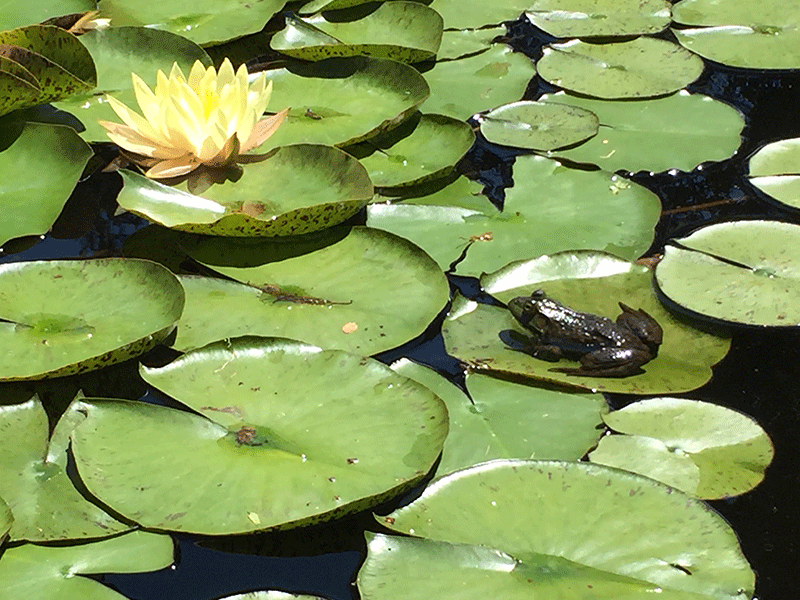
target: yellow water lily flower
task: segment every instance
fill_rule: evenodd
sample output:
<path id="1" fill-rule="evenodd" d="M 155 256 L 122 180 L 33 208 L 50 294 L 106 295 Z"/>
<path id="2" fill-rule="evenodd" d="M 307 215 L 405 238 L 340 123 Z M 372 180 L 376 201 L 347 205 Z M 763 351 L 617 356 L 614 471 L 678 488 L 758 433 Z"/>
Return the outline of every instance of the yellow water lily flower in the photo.
<path id="1" fill-rule="evenodd" d="M 142 116 L 109 95 L 109 105 L 125 124 L 99 120 L 110 139 L 133 156 L 134 161 L 150 169 L 145 174 L 152 178 L 167 178 L 185 175 L 201 165 L 219 167 L 231 164 L 242 154 L 262 144 L 283 123 L 289 108 L 259 121 L 270 99 L 272 85 L 263 73 L 249 86 L 246 66 L 241 65 L 235 73 L 231 62 L 226 57 L 217 73 L 213 66 L 206 68 L 199 60 L 194 63 L 187 81 L 178 65 L 174 64 L 168 77 L 159 69 L 153 91 L 135 72 L 131 74 L 134 90 Z"/>

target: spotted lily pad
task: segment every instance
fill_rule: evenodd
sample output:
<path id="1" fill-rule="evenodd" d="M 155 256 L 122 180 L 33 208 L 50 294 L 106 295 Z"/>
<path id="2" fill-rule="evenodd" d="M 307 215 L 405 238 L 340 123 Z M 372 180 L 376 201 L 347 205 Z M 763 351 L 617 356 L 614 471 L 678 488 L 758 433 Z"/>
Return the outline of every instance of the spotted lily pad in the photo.
<path id="1" fill-rule="evenodd" d="M 72 436 L 77 469 L 90 492 L 121 514 L 149 528 L 218 535 L 297 526 L 327 520 L 372 506 L 416 483 L 430 468 L 440 452 L 447 430 L 447 412 L 441 400 L 427 389 L 395 373 L 377 361 L 339 351 L 328 351 L 286 339 L 245 337 L 219 342 L 189 353 L 162 368 L 142 369 L 144 379 L 200 414 L 143 403 L 114 400 L 86 400 L 88 415 Z M 180 465 L 179 484 L 175 477 L 175 465 Z"/>
<path id="2" fill-rule="evenodd" d="M 575 96 L 563 93 L 542 96 L 541 101 L 564 103 L 585 108 L 595 113 L 600 121 L 600 134 L 574 148 L 558 151 L 554 155 L 581 163 L 593 164 L 609 171 L 626 170 L 632 172 L 643 170 L 658 172 L 674 168 L 689 171 L 702 162 L 730 158 L 741 144 L 740 134 L 744 126 L 744 119 L 736 109 L 706 96 L 690 94 L 683 91 L 662 98 L 635 100 L 600 100 Z"/>
<path id="3" fill-rule="evenodd" d="M 470 126 L 463 121 L 442 115 L 423 114 L 409 119 L 401 125 L 387 133 L 346 149 L 357 157 L 367 170 L 374 185 L 381 188 L 400 187 L 417 184 L 446 175 L 474 144 L 475 136 Z"/>
<path id="4" fill-rule="evenodd" d="M 267 76 L 273 83 L 270 107 L 291 107 L 286 120 L 259 150 L 296 143 L 315 143 L 342 146 L 359 142 L 379 134 L 398 125 L 416 111 L 420 104 L 428 98 L 430 89 L 424 78 L 413 67 L 391 60 L 359 56 L 346 58 L 332 58 L 308 64 L 293 64 L 285 68 L 267 72 Z"/>
<path id="5" fill-rule="evenodd" d="M 430 257 L 407 240 L 383 231 L 360 227 L 329 230 L 320 234 L 286 240 L 247 241 L 234 238 L 225 239 L 185 240 L 184 246 L 191 256 L 236 281 L 194 277 L 182 278 L 187 294 L 186 310 L 179 324 L 175 347 L 182 350 L 199 347 L 213 340 L 247 334 L 288 337 L 326 348 L 336 348 L 367 355 L 393 348 L 421 334 L 448 301 L 449 289 L 444 275 Z"/>
<path id="6" fill-rule="evenodd" d="M 121 207 L 161 225 L 189 232 L 240 237 L 296 235 L 326 228 L 344 221 L 363 207 L 373 197 L 373 187 L 365 168 L 349 154 L 330 146 L 300 144 L 279 148 L 243 166 L 243 173 L 235 171 L 229 176 L 224 174 L 214 182 L 202 180 L 218 175 L 210 171 L 198 171 L 176 186 L 168 186 L 132 172 L 123 172 L 125 184 L 117 199 Z M 196 185 L 203 185 L 196 194 L 190 192 Z"/>
<path id="7" fill-rule="evenodd" d="M 620 312 L 619 300 L 635 309 L 642 308 L 661 325 L 665 334 L 657 356 L 642 367 L 646 372 L 621 378 L 584 376 L 557 372 L 552 368 L 577 367 L 578 362 L 562 360 L 556 364 L 535 358 L 526 352 L 520 340 L 529 334 L 505 308 L 469 302 L 463 299 L 455 300 L 442 328 L 447 352 L 476 367 L 595 390 L 633 394 L 652 394 L 697 388 L 710 379 L 712 365 L 721 359 L 729 349 L 730 340 L 697 330 L 672 316 L 659 302 L 652 291 L 652 276 L 648 269 L 605 253 L 592 251 L 572 251 L 515 262 L 480 279 L 484 290 L 506 303 L 515 296 L 527 296 L 537 289 L 543 289 L 548 296 L 576 310 L 615 319 Z"/>
<path id="8" fill-rule="evenodd" d="M 0 246 L 11 239 L 20 236 L 46 233 L 56 220 L 93 152 L 70 127 L 32 123 L 18 124 L 22 130 L 16 140 L 1 140 L 0 147 L 6 147 L 0 154 L 0 170 L 3 174 L 2 188 L 0 192 L 0 211 L 15 218 L 0 219 Z M 3 132 L 7 135 L 14 131 L 14 125 L 7 123 Z M 36 176 L 31 178 L 31 165 L 37 170 Z"/>
<path id="9" fill-rule="evenodd" d="M 85 500 L 72 484 L 67 475 L 67 455 L 68 435 L 54 435 L 53 440 L 48 440 L 48 419 L 38 398 L 32 398 L 22 404 L 0 405 L 0 459 L 4 467 L 0 472 L 0 488 L 14 516 L 10 534 L 11 541 L 48 541 L 105 537 L 131 528 L 114 519 L 98 507 Z M 68 410 L 62 419 L 65 423 L 74 420 L 76 413 Z"/>
<path id="10" fill-rule="evenodd" d="M 105 573 L 136 573 L 159 570 L 173 563 L 173 542 L 169 536 L 139 531 L 135 531 L 127 534 L 93 543 L 71 546 L 40 546 L 29 544 L 6 549 L 0 562 L 0 589 L 10 598 L 25 598 L 31 600 L 55 600 L 79 598 L 86 600 L 123 600 L 125 597 L 86 575 L 99 575 Z"/>
<path id="11" fill-rule="evenodd" d="M 442 17 L 434 10 L 422 4 L 400 0 L 380 4 L 375 10 L 353 21 L 337 18 L 327 19 L 328 12 L 304 18 L 285 16 L 286 24 L 284 29 L 275 34 L 270 44 L 273 49 L 293 57 L 306 60 L 316 60 L 334 57 L 363 55 L 391 59 L 406 63 L 420 62 L 435 56 L 441 42 L 443 25 Z"/>
<path id="12" fill-rule="evenodd" d="M 85 93 L 92 89 L 96 82 L 95 66 L 89 53 L 78 38 L 62 29 L 53 26 L 32 25 L 7 31 L 0 31 L 0 115 L 18 109 L 59 100 L 74 94 Z"/>
<path id="13" fill-rule="evenodd" d="M 662 95 L 678 91 L 699 77 L 705 66 L 700 58 L 678 45 L 666 40 L 646 37 L 640 37 L 633 40 L 613 43 L 592 43 L 580 40 L 573 40 L 560 44 L 552 44 L 544 49 L 543 57 L 537 62 L 537 71 L 542 78 L 565 89 L 598 98 L 642 98 Z"/>
<path id="14" fill-rule="evenodd" d="M 562 104 L 551 104 L 540 102 L 521 101 L 495 108 L 478 117 L 482 134 L 491 142 L 502 145 L 539 150 L 552 150 L 572 145 L 585 140 L 597 134 L 598 128 L 598 120 L 596 115 L 590 111 L 579 107 Z"/>
<path id="15" fill-rule="evenodd" d="M 458 471 L 429 485 L 417 500 L 379 520 L 388 528 L 416 537 L 411 538 L 368 534 L 368 556 L 357 578 L 363 600 L 405 599 L 418 600 L 447 596 L 449 590 L 459 589 L 459 599 L 500 598 L 521 600 L 535 595 L 550 598 L 648 598 L 653 596 L 673 600 L 746 600 L 752 597 L 755 577 L 740 549 L 735 533 L 720 516 L 701 502 L 650 479 L 603 466 L 579 462 L 500 460 Z"/>
<path id="16" fill-rule="evenodd" d="M 497 458 L 523 458 L 577 460 L 596 444 L 602 432 L 602 415 L 609 410 L 601 394 L 575 393 L 532 387 L 476 373 L 467 373 L 466 384 L 469 396 L 434 371 L 405 359 L 392 365 L 393 370 L 422 384 L 442 398 L 447 406 L 450 422 L 450 429 L 436 473 L 437 478 L 457 470 Z"/>
<path id="17" fill-rule="evenodd" d="M 674 19 L 679 24 L 699 27 L 693 28 L 674 28 L 673 32 L 680 43 L 690 50 L 704 57 L 730 66 L 757 69 L 800 69 L 800 7 L 795 3 L 787 3 L 781 0 L 684 0 L 677 3 L 673 9 Z"/>
<path id="18" fill-rule="evenodd" d="M 768 144 L 763 147 L 750 158 L 749 169 L 750 182 L 765 193 L 779 201 L 794 208 L 800 208 L 800 138 L 782 140 Z"/>
<path id="19" fill-rule="evenodd" d="M 665 248 L 664 258 L 656 267 L 656 280 L 661 291 L 674 302 L 696 313 L 737 324 L 771 326 L 797 326 L 800 322 L 800 226 L 776 221 L 751 220 L 722 223 L 702 228 L 687 237 L 675 240 Z"/>
<path id="20" fill-rule="evenodd" d="M 526 15 L 533 24 L 555 37 L 585 38 L 600 37 L 625 36 L 656 33 L 666 28 L 671 20 L 671 3 L 667 0 L 532 0 L 526 10 Z"/>
<path id="21" fill-rule="evenodd" d="M 609 427 L 623 435 L 604 436 L 589 458 L 594 462 L 623 469 L 644 475 L 701 498 L 714 499 L 738 495 L 749 491 L 761 482 L 774 454 L 772 443 L 764 430 L 752 419 L 728 408 L 694 400 L 671 398 L 655 398 L 634 403 L 603 417 Z"/>
<path id="22" fill-rule="evenodd" d="M 173 329 L 183 309 L 184 293 L 176 277 L 159 264 L 135 259 L 101 259 L 75 261 L 61 260 L 0 264 L 0 337 L 4 350 L 0 359 L 0 380 L 20 380 L 59 376 L 96 369 L 140 355 L 156 345 Z"/>

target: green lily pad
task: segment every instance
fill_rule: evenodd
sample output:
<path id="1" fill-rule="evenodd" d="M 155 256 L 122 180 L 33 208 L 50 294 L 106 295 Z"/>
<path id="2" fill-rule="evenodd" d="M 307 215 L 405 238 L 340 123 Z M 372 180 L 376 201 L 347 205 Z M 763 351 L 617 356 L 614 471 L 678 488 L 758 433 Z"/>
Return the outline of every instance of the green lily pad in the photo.
<path id="1" fill-rule="evenodd" d="M 391 366 L 393 370 L 420 383 L 435 393 L 445 402 L 450 419 L 450 429 L 435 476 L 441 477 L 456 470 L 499 458 L 523 458 L 577 460 L 596 444 L 602 433 L 602 415 L 609 411 L 601 394 L 571 393 L 527 386 L 475 373 L 467 373 L 466 386 L 470 396 L 432 370 L 403 358 Z"/>
<path id="2" fill-rule="evenodd" d="M 89 53 L 77 37 L 56 26 L 33 25 L 0 32 L 0 43 L 4 48 L 0 66 L 0 115 L 22 108 L 46 103 L 91 90 L 96 82 L 95 66 Z"/>
<path id="3" fill-rule="evenodd" d="M 123 172 L 124 186 L 117 199 L 121 207 L 161 225 L 188 232 L 239 237 L 297 235 L 323 229 L 342 222 L 360 210 L 373 197 L 373 186 L 365 169 L 355 158 L 336 148 L 320 145 L 299 144 L 279 148 L 243 166 L 243 173 L 236 172 L 230 180 L 214 184 L 196 194 L 190 192 L 202 177 L 215 175 L 208 171 L 202 171 L 173 187 L 158 182 L 132 172 Z"/>
<path id="4" fill-rule="evenodd" d="M 535 74 L 535 69 L 531 60 L 523 54 L 515 53 L 505 44 L 495 44 L 485 52 L 453 60 L 437 62 L 435 66 L 424 74 L 430 88 L 431 94 L 425 105 L 426 112 L 442 114 L 465 120 L 474 114 L 490 107 L 517 101 L 523 96 L 530 80 Z"/>
<path id="5" fill-rule="evenodd" d="M 340 146 L 357 143 L 397 126 L 416 111 L 431 92 L 424 78 L 413 67 L 391 60 L 359 56 L 346 58 L 332 58 L 308 64 L 299 64 L 268 72 L 267 76 L 273 83 L 270 105 L 278 108 L 291 107 L 286 120 L 258 150 L 298 143 L 316 143 Z"/>
<path id="6" fill-rule="evenodd" d="M 544 49 L 543 56 L 537 63 L 537 71 L 542 78 L 563 88 L 586 95 L 599 98 L 639 98 L 663 95 L 678 91 L 699 77 L 705 66 L 700 58 L 676 44 L 662 39 L 640 37 L 633 40 L 613 43 L 591 43 L 580 40 L 573 40 L 560 44 L 552 44 Z"/>
<path id="7" fill-rule="evenodd" d="M 457 175 L 453 178 L 444 178 L 440 180 L 432 181 L 414 188 L 395 188 L 379 190 L 373 199 L 373 203 L 394 203 L 402 201 L 406 204 L 457 207 L 483 212 L 492 212 L 493 206 L 486 196 L 482 195 L 483 185 L 478 182 L 473 181 L 462 175 Z"/>
<path id="8" fill-rule="evenodd" d="M 481 132 L 488 141 L 498 144 L 529 149 L 552 150 L 575 144 L 596 135 L 598 131 L 598 117 L 589 110 L 563 104 L 550 104 L 541 102 L 521 101 L 495 108 L 478 117 Z"/>
<path id="9" fill-rule="evenodd" d="M 108 573 L 138 573 L 157 570 L 169 566 L 173 561 L 173 542 L 169 536 L 139 531 L 135 531 L 124 535 L 93 543 L 71 546 L 40 546 L 28 544 L 6 549 L 0 562 L 0 587 L 9 598 L 25 598 L 31 600 L 70 600 L 76 598 L 87 600 L 123 600 L 123 596 L 90 577 L 81 576 Z"/>
<path id="10" fill-rule="evenodd" d="M 9 532 L 13 523 L 13 516 L 10 508 L 3 498 L 0 498 L 0 544 L 3 544 L 7 540 Z"/>
<path id="11" fill-rule="evenodd" d="M 208 278 L 181 278 L 187 292 L 187 302 L 174 345 L 179 350 L 199 347 L 211 341 L 246 334 L 295 338 L 326 348 L 338 348 L 358 354 L 369 355 L 395 347 L 421 334 L 447 303 L 449 291 L 445 276 L 430 257 L 407 240 L 379 230 L 355 226 L 351 229 L 333 229 L 318 235 L 281 242 L 229 239 L 187 240 L 184 246 L 194 258 L 240 283 Z"/>
<path id="12" fill-rule="evenodd" d="M 113 27 L 108 29 L 91 31 L 81 36 L 81 41 L 89 51 L 97 69 L 97 89 L 91 94 L 73 96 L 67 100 L 57 103 L 56 107 L 73 114 L 83 123 L 85 130 L 81 134 L 87 141 L 108 141 L 106 130 L 98 124 L 98 120 L 118 122 L 119 118 L 109 105 L 105 94 L 110 94 L 131 108 L 138 106 L 132 86 L 131 73 L 135 71 L 151 88 L 155 85 L 158 69 L 169 74 L 174 62 L 178 63 L 184 73 L 188 74 L 195 61 L 199 60 L 206 66 L 211 66 L 211 60 L 202 48 L 181 36 L 168 32 L 139 27 Z"/>
<path id="13" fill-rule="evenodd" d="M 442 39 L 436 58 L 438 62 L 460 58 L 488 50 L 492 45 L 493 40 L 506 34 L 506 28 L 501 26 L 475 30 L 471 29 L 448 30 L 443 32 Z"/>
<path id="14" fill-rule="evenodd" d="M 123 0 L 99 0 L 99 7 L 104 17 L 110 17 L 113 27 L 134 26 L 163 30 L 180 35 L 198 44 L 209 45 L 259 31 L 272 16 L 283 8 L 285 0 L 260 0 L 256 2 L 249 0 L 195 0 L 189 5 L 179 0 L 163 0 L 144 4 Z"/>
<path id="15" fill-rule="evenodd" d="M 437 590 L 463 586 L 462 598 L 530 598 L 533 592 L 549 598 L 586 598 L 585 590 L 596 598 L 642 598 L 656 596 L 673 600 L 745 600 L 752 597 L 755 576 L 741 552 L 735 534 L 724 520 L 701 502 L 645 477 L 589 463 L 552 461 L 499 460 L 456 472 L 433 483 L 411 504 L 395 511 L 381 521 L 391 529 L 423 538 L 404 541 L 394 537 L 375 537 L 369 545 L 368 557 L 357 579 L 364 600 L 400 597 L 411 599 L 438 597 Z M 429 566 L 420 569 L 420 553 L 427 557 Z M 409 576 L 409 567 L 418 567 L 416 576 Z"/>
<path id="16" fill-rule="evenodd" d="M 441 115 L 424 115 L 409 119 L 391 131 L 355 146 L 348 147 L 347 151 L 357 157 L 367 170 L 374 185 L 381 188 L 400 187 L 416 184 L 447 175 L 473 145 L 475 136 L 470 126 L 464 121 Z"/>
<path id="17" fill-rule="evenodd" d="M 636 309 L 642 308 L 660 324 L 664 332 L 664 339 L 656 358 L 644 365 L 644 373 L 621 378 L 581 376 L 552 371 L 553 368 L 578 367 L 578 362 L 564 360 L 554 363 L 538 359 L 522 351 L 522 345 L 511 337 L 529 335 L 505 308 L 465 301 L 462 297 L 454 301 L 442 331 L 448 353 L 478 368 L 608 392 L 635 394 L 654 394 L 695 389 L 711 379 L 711 366 L 721 359 L 729 349 L 730 340 L 708 334 L 690 327 L 667 312 L 652 292 L 652 276 L 648 269 L 605 253 L 593 251 L 571 251 L 513 263 L 480 279 L 484 290 L 505 302 L 516 296 L 527 296 L 540 287 L 550 297 L 576 310 L 614 319 L 620 312 L 618 300 Z"/>
<path id="18" fill-rule="evenodd" d="M 12 238 L 46 233 L 55 222 L 93 152 L 70 127 L 25 123 L 17 140 L 0 140 L 0 147 L 6 147 L 0 154 L 0 170 L 3 174 L 3 181 L 0 185 L 0 208 L 7 216 L 13 214 L 14 218 L 0 220 L 0 246 Z M 13 125 L 3 130 L 5 134 L 12 133 Z M 30 167 L 36 168 L 36 175 L 32 176 Z"/>
<path id="19" fill-rule="evenodd" d="M 706 58 L 731 66 L 755 69 L 800 69 L 800 7 L 794 3 L 788 3 L 778 0 L 684 0 L 674 5 L 673 16 L 675 21 L 683 25 L 701 26 L 695 29 L 673 29 L 678 41 L 688 49 Z"/>
<path id="20" fill-rule="evenodd" d="M 396 374 L 377 361 L 339 351 L 328 351 L 286 339 L 246 337 L 222 341 L 191 352 L 162 368 L 142 368 L 143 379 L 201 414 L 196 414 L 145 403 L 114 400 L 86 400 L 89 416 L 73 433 L 73 451 L 79 472 L 89 491 L 121 514 L 149 528 L 219 535 L 298 526 L 327 520 L 369 507 L 412 486 L 428 471 L 439 454 L 447 432 L 447 412 L 442 401 L 424 387 Z M 180 464 L 181 484 L 177 486 L 173 467 Z"/>
<path id="21" fill-rule="evenodd" d="M 0 23 L 8 29 L 40 23 L 50 18 L 57 17 L 62 15 L 87 12 L 96 8 L 96 0 L 39 0 L 34 3 L 27 0 L 9 0 L 0 7 Z"/>
<path id="22" fill-rule="evenodd" d="M 700 498 L 715 499 L 738 495 L 748 492 L 761 482 L 774 454 L 773 446 L 766 432 L 751 418 L 728 408 L 698 401 L 673 398 L 655 398 L 634 403 L 603 417 L 607 425 L 617 432 L 627 434 L 602 437 L 598 447 L 589 455 L 592 462 L 620 468 L 647 476 Z"/>
<path id="23" fill-rule="evenodd" d="M 156 345 L 173 329 L 183 309 L 184 293 L 175 276 L 162 266 L 147 260 L 109 259 L 73 261 L 66 260 L 34 261 L 0 265 L 0 337 L 4 351 L 0 360 L 0 380 L 21 380 L 60 376 L 97 369 L 142 354 Z"/>
<path id="24" fill-rule="evenodd" d="M 749 167 L 749 177 L 751 183 L 765 193 L 782 203 L 795 208 L 800 208 L 800 138 L 782 140 L 768 144 L 763 147 L 750 158 Z"/>
<path id="25" fill-rule="evenodd" d="M 513 260 L 576 248 L 610 249 L 623 258 L 636 259 L 650 246 L 655 225 L 660 215 L 660 202 L 656 195 L 639 185 L 607 172 L 572 169 L 540 156 L 521 156 L 514 163 L 514 186 L 506 190 L 505 209 L 501 212 L 487 202 L 482 210 L 440 206 L 419 206 L 406 203 L 390 205 L 374 204 L 367 207 L 369 226 L 387 230 L 413 241 L 428 252 L 444 270 L 467 248 L 466 258 L 456 266 L 458 274 L 478 276 L 484 272 L 498 269 Z"/>
<path id="26" fill-rule="evenodd" d="M 689 94 L 683 91 L 665 97 L 654 99 L 609 101 L 586 98 L 560 93 L 542 96 L 541 101 L 562 103 L 582 107 L 595 113 L 600 119 L 600 133 L 577 147 L 555 152 L 554 155 L 581 163 L 593 164 L 609 171 L 626 170 L 632 172 L 643 170 L 659 172 L 674 168 L 689 172 L 701 162 L 722 160 L 731 157 L 740 145 L 740 134 L 744 126 L 743 116 L 735 108 L 706 96 Z"/>
<path id="27" fill-rule="evenodd" d="M 656 267 L 656 280 L 661 291 L 672 301 L 694 312 L 731 323 L 767 326 L 796 326 L 800 321 L 800 226 L 783 222 L 754 220 L 722 223 L 702 228 L 685 238 L 680 238 L 666 246 L 663 260 Z"/>
<path id="28" fill-rule="evenodd" d="M 11 541 L 47 541 L 107 537 L 131 528 L 115 520 L 101 509 L 85 500 L 72 484 L 66 472 L 68 435 L 48 441 L 48 419 L 38 398 L 34 397 L 24 403 L 0 406 L 0 428 L 3 432 L 0 455 L 4 468 L 0 473 L 0 488 L 14 516 L 10 534 Z M 63 418 L 65 423 L 75 418 L 69 410 Z"/>
<path id="29" fill-rule="evenodd" d="M 272 49 L 296 58 L 306 60 L 318 60 L 326 58 L 363 55 L 396 60 L 405 63 L 413 63 L 423 61 L 435 55 L 441 42 L 443 25 L 442 17 L 434 10 L 422 4 L 400 0 L 380 4 L 374 11 L 353 21 L 344 21 L 338 18 L 326 19 L 330 13 L 322 13 L 303 19 L 287 15 L 285 28 L 274 35 L 270 45 Z"/>
<path id="30" fill-rule="evenodd" d="M 526 15 L 533 24 L 555 37 L 585 38 L 623 36 L 658 33 L 667 27 L 671 20 L 671 3 L 667 0 L 534 0 L 526 10 Z"/>

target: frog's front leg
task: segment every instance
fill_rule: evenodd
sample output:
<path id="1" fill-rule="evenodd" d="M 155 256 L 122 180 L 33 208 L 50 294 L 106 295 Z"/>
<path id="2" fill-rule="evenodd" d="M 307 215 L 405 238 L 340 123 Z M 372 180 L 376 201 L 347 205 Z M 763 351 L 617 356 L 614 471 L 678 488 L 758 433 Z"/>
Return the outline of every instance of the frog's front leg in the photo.
<path id="1" fill-rule="evenodd" d="M 580 358 L 581 366 L 577 368 L 558 368 L 552 370 L 573 375 L 601 377 L 626 377 L 644 372 L 641 366 L 652 359 L 652 355 L 645 349 L 635 348 L 608 347 L 599 349 L 584 355 Z"/>

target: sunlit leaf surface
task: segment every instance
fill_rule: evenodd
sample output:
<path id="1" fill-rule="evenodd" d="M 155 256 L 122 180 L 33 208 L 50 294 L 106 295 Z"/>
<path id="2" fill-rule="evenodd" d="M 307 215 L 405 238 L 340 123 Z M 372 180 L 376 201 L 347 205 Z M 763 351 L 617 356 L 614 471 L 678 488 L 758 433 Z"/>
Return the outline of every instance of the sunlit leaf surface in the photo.
<path id="1" fill-rule="evenodd" d="M 757 423 L 745 415 L 724 407 L 700 401 L 672 398 L 655 398 L 634 403 L 603 417 L 609 427 L 623 434 L 603 437 L 598 447 L 590 455 L 591 461 L 642 474 L 701 498 L 712 499 L 739 495 L 751 490 L 763 480 L 765 470 L 772 460 L 774 452 L 770 439 Z"/>
<path id="2" fill-rule="evenodd" d="M 800 321 L 800 226 L 776 221 L 751 220 L 720 223 L 702 228 L 685 238 L 680 238 L 666 246 L 664 257 L 655 270 L 659 288 L 670 300 L 696 313 L 738 324 L 776 326 L 796 326 Z"/>
<path id="3" fill-rule="evenodd" d="M 446 589 L 458 589 L 458 598 L 469 600 L 489 597 L 530 598 L 532 592 L 554 598 L 587 597 L 576 590 L 590 590 L 595 598 L 648 598 L 654 595 L 673 600 L 744 600 L 752 596 L 755 576 L 742 554 L 735 535 L 723 519 L 704 504 L 652 480 L 623 471 L 581 462 L 497 460 L 454 473 L 429 485 L 417 500 L 379 520 L 386 527 L 418 537 L 369 536 L 369 555 L 357 578 L 362 598 L 376 600 L 401 596 L 413 600 L 442 596 Z"/>
<path id="4" fill-rule="evenodd" d="M 125 535 L 93 543 L 73 546 L 38 546 L 29 544 L 6 549 L 0 562 L 0 589 L 10 598 L 24 598 L 32 600 L 70 600 L 78 598 L 85 600 L 123 600 L 125 597 L 86 575 L 97 575 L 105 573 L 139 573 L 161 569 L 170 565 L 173 560 L 173 542 L 169 536 L 139 531 L 135 531 Z"/>
<path id="5" fill-rule="evenodd" d="M 150 528 L 218 535 L 311 524 L 372 506 L 412 485 L 428 471 L 439 454 L 448 429 L 446 408 L 433 393 L 373 360 L 339 351 L 326 351 L 286 339 L 247 337 L 219 342 L 191 352 L 164 367 L 141 370 L 146 381 L 190 407 L 196 414 L 144 403 L 115 400 L 85 400 L 89 414 L 73 435 L 73 450 L 80 475 L 89 490 L 124 516 Z"/>

